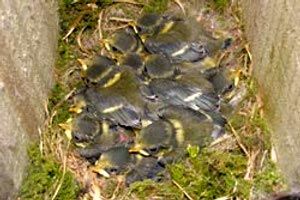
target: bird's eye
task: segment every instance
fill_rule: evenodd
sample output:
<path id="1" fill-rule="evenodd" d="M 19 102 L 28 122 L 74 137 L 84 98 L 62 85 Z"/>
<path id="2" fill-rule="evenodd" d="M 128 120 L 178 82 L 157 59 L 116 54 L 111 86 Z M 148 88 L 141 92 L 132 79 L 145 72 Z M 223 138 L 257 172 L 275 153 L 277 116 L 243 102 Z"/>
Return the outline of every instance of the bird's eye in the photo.
<path id="1" fill-rule="evenodd" d="M 229 85 L 225 88 L 224 89 L 223 93 L 227 93 L 233 90 L 234 88 L 234 84 L 231 84 Z"/>
<path id="2" fill-rule="evenodd" d="M 228 90 L 231 91 L 234 87 L 233 83 L 232 85 L 231 83 L 228 87 Z"/>
<path id="3" fill-rule="evenodd" d="M 115 167 L 111 167 L 113 168 L 109 168 L 107 171 L 111 174 L 115 174 L 118 173 L 118 169 Z"/>
<path id="4" fill-rule="evenodd" d="M 119 50 L 114 46 L 112 46 L 111 49 L 113 52 L 117 52 Z"/>
<path id="5" fill-rule="evenodd" d="M 84 141 L 84 136 L 82 134 L 75 132 L 77 133 L 73 133 L 73 138 L 75 142 L 80 142 Z"/>
<path id="6" fill-rule="evenodd" d="M 149 148 L 149 151 L 151 154 L 156 153 L 158 152 L 159 148 L 157 147 L 153 147 Z"/>
<path id="7" fill-rule="evenodd" d="M 136 26 L 136 30 L 139 34 L 140 33 L 142 32 L 142 28 L 140 26 Z"/>

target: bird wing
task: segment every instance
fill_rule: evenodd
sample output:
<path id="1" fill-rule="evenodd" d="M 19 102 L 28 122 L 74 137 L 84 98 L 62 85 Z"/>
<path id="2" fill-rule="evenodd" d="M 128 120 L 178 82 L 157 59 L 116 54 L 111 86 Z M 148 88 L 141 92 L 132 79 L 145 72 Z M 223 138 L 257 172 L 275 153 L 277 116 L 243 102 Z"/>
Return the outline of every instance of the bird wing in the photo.
<path id="1" fill-rule="evenodd" d="M 219 99 L 215 96 L 211 94 L 205 93 L 204 92 L 201 88 L 194 87 L 189 85 L 183 84 L 170 80 L 160 80 L 153 84 L 152 85 L 152 89 L 155 94 L 161 99 L 170 104 L 175 105 L 185 106 L 190 108 L 194 110 L 200 110 L 198 109 L 212 111 L 215 110 L 218 106 Z"/>
<path id="2" fill-rule="evenodd" d="M 115 123 L 123 126 L 132 127 L 139 127 L 140 125 L 141 118 L 139 110 L 128 102 L 124 97 L 115 95 L 104 95 L 94 89 L 88 89 L 86 92 L 86 98 L 90 105 L 96 109 L 99 118 L 103 119 L 107 119 Z"/>

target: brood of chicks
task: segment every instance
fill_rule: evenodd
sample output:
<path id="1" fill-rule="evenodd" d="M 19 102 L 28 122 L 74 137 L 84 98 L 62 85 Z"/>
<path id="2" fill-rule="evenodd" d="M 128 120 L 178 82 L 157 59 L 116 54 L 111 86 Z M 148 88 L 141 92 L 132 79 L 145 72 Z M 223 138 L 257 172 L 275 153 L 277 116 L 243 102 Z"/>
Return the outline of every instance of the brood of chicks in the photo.
<path id="1" fill-rule="evenodd" d="M 80 154 L 91 162 L 93 171 L 109 178 L 113 174 L 125 174 L 127 184 L 144 179 L 151 179 L 160 180 L 167 164 L 183 158 L 189 145 L 205 146 L 223 134 L 226 120 L 220 110 L 223 95 L 232 89 L 233 85 L 227 76 L 227 71 L 223 66 L 217 66 L 208 68 L 203 64 L 205 59 L 212 57 L 230 45 L 232 39 L 214 39 L 193 17 L 179 17 L 167 15 L 147 14 L 139 19 L 129 28 L 115 32 L 108 38 L 104 40 L 104 45 L 110 53 L 109 57 L 100 55 L 95 58 L 92 65 L 82 72 L 85 84 L 74 98 L 74 104 L 71 110 L 77 112 L 71 122 L 72 136 Z"/>

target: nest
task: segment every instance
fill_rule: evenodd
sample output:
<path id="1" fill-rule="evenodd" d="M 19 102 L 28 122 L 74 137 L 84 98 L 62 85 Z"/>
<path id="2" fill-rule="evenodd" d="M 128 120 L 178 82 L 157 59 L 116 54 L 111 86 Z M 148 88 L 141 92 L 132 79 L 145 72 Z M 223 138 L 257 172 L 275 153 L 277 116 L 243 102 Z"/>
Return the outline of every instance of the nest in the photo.
<path id="1" fill-rule="evenodd" d="M 75 49 L 68 63 L 64 63 L 57 68 L 57 80 L 66 92 L 58 101 L 46 109 L 48 118 L 46 122 L 47 130 L 41 137 L 40 150 L 46 154 L 54 154 L 63 164 L 63 170 L 71 169 L 83 189 L 81 199 L 91 198 L 100 199 L 138 198 L 132 188 L 124 189 L 126 180 L 125 175 L 131 172 L 127 169 L 107 179 L 102 177 L 94 170 L 95 160 L 90 162 L 78 154 L 78 148 L 73 145 L 72 134 L 65 135 L 59 124 L 64 122 L 71 116 L 61 118 L 60 113 L 72 107 L 73 99 L 79 88 L 83 88 L 86 83 L 82 75 L 82 69 L 86 64 L 86 60 L 91 60 L 97 55 L 105 55 L 110 57 L 111 53 L 102 46 L 102 41 L 117 31 L 128 28 L 141 14 L 145 4 L 132 1 L 118 1 L 106 6 L 95 3 L 80 5 L 81 9 L 77 12 L 72 24 L 65 28 L 61 43 L 67 43 Z M 217 38 L 226 33 L 230 34 L 234 40 L 230 48 L 213 55 L 215 63 L 224 66 L 235 75 L 233 80 L 236 87 L 230 96 L 223 97 L 222 101 L 235 105 L 235 110 L 232 118 L 228 119 L 228 123 L 225 128 L 225 134 L 210 143 L 205 143 L 205 151 L 212 152 L 238 152 L 248 161 L 243 169 L 243 180 L 252 181 L 257 173 L 261 171 L 271 154 L 270 149 L 264 142 L 266 130 L 261 126 L 253 123 L 254 120 L 263 119 L 262 102 L 260 98 L 256 93 L 254 84 L 250 77 L 252 70 L 252 58 L 249 48 L 243 37 L 237 7 L 233 5 L 229 8 L 225 23 L 219 23 L 220 15 L 206 8 L 198 7 L 189 2 L 174 1 L 169 7 L 167 13 L 191 13 L 213 37 Z M 163 173 L 166 184 L 170 183 L 173 187 L 178 188 L 187 199 L 194 199 L 194 193 L 190 194 L 189 190 L 171 176 Z M 182 147 L 187 157 L 187 165 L 190 165 L 189 158 L 196 158 L 200 150 L 194 146 L 187 146 Z M 233 187 L 231 193 L 221 198 L 228 199 L 237 195 L 238 187 Z M 255 187 L 248 191 L 253 198 L 256 194 Z M 236 116 L 243 119 L 242 124 L 235 121 Z M 248 137 L 256 142 L 248 143 Z M 88 18 L 89 24 L 84 23 Z M 140 131 L 134 130 L 135 135 Z M 58 184 L 56 192 L 60 189 Z M 155 199 L 157 194 L 152 194 Z M 148 158 L 156 158 L 156 155 Z M 73 114 L 72 119 L 77 117 Z M 144 165 L 145 169 L 150 166 Z"/>

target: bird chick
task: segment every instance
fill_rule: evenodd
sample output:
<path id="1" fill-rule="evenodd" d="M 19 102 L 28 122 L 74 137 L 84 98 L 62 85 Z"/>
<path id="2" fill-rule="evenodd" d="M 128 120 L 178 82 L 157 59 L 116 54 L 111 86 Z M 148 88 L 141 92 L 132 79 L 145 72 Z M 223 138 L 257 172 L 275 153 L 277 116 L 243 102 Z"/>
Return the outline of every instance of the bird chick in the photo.
<path id="1" fill-rule="evenodd" d="M 220 131 L 220 125 L 215 123 L 215 122 L 210 116 L 205 113 L 198 112 L 190 109 L 185 108 L 181 106 L 169 106 L 161 109 L 159 115 L 164 119 L 169 121 L 175 127 L 176 135 L 176 139 L 178 147 L 187 147 L 187 145 L 197 145 L 201 147 L 206 145 L 214 139 L 215 139 L 216 131 Z M 221 133 L 218 133 L 218 137 Z"/>
<path id="2" fill-rule="evenodd" d="M 87 68 L 84 72 L 84 77 L 89 81 L 93 83 L 96 83 L 102 80 L 106 74 L 113 73 L 111 70 L 114 68 L 110 67 L 116 65 L 116 62 L 113 60 L 105 56 L 96 56 L 93 61 L 92 65 Z"/>
<path id="3" fill-rule="evenodd" d="M 141 157 L 137 159 L 137 162 L 133 168 L 126 174 L 126 178 L 125 182 L 127 186 L 128 186 L 133 183 L 138 181 L 142 181 L 147 179 L 151 179 L 155 181 L 159 181 L 162 180 L 163 176 L 162 175 L 165 171 L 165 166 L 159 163 L 157 159 L 152 157 Z"/>
<path id="4" fill-rule="evenodd" d="M 79 154 L 83 157 L 85 158 L 92 163 L 99 159 L 100 155 L 104 152 L 111 148 L 118 146 L 124 146 L 126 147 L 130 145 L 133 141 L 134 136 L 134 132 L 131 130 L 122 128 L 122 127 L 109 124 L 109 122 L 103 120 L 102 125 L 102 134 L 95 137 L 94 142 L 90 145 L 84 148 L 82 148 L 78 149 Z"/>
<path id="5" fill-rule="evenodd" d="M 212 38 L 204 28 L 193 18 L 189 17 L 184 20 L 173 22 L 158 34 L 152 37 L 147 38 L 144 43 L 147 50 L 152 53 L 162 54 L 169 58 L 172 63 L 193 62 L 197 62 L 202 60 L 208 56 L 213 56 L 217 51 L 228 47 L 231 43 L 231 39 L 216 39 Z"/>
<path id="6" fill-rule="evenodd" d="M 95 138 L 96 137 L 102 133 L 101 126 L 101 122 L 97 119 L 96 118 L 91 116 L 89 113 L 83 112 L 84 113 L 80 113 L 73 121 L 72 126 L 72 132 L 73 140 L 77 143 L 88 142 L 92 142 Z"/>
<path id="7" fill-rule="evenodd" d="M 230 75 L 228 70 L 224 67 L 216 67 L 207 70 L 204 72 L 204 76 L 213 84 L 215 92 L 220 95 L 223 95 L 230 92 L 234 89 L 234 84 L 233 80 L 230 79 Z"/>
<path id="8" fill-rule="evenodd" d="M 91 170 L 107 178 L 108 178 L 113 174 L 119 174 L 119 173 L 124 171 L 129 168 L 130 164 L 134 163 L 134 157 L 133 155 L 129 153 L 127 148 L 123 146 L 119 146 L 121 147 L 114 147 L 102 153 L 99 159 L 95 164 L 95 166 L 91 166 Z"/>
<path id="9" fill-rule="evenodd" d="M 156 35 L 158 33 L 163 29 L 170 25 L 173 21 L 178 21 L 182 19 L 179 17 L 165 14 L 151 13 L 147 13 L 143 15 L 137 20 L 137 21 L 132 24 L 135 31 L 140 37 L 144 39 L 150 36 Z"/>
<path id="10" fill-rule="evenodd" d="M 140 55 L 136 53 L 128 53 L 121 56 L 120 55 L 119 61 L 119 65 L 122 66 L 126 66 L 131 68 L 139 74 L 140 74 L 142 70 L 144 65 L 144 61 L 141 55 Z"/>
<path id="11" fill-rule="evenodd" d="M 141 113 L 139 109 L 131 104 L 123 97 L 119 95 L 115 94 L 103 93 L 93 88 L 90 88 L 85 91 L 84 95 L 87 102 L 88 102 L 88 106 L 92 107 L 96 111 L 97 117 L 103 120 L 108 120 L 112 123 L 123 126 L 127 127 L 131 127 L 138 128 L 141 126 Z"/>
<path id="12" fill-rule="evenodd" d="M 134 146 L 130 148 L 129 152 L 134 153 L 138 153 L 145 156 L 156 155 L 160 150 L 165 149 L 172 147 L 174 140 L 174 132 L 173 128 L 171 124 L 167 122 L 162 120 L 158 120 L 153 122 L 149 125 L 141 130 L 140 133 L 136 136 L 136 140 Z"/>
<path id="13" fill-rule="evenodd" d="M 124 29 L 126 30 L 121 30 L 114 33 L 108 38 L 103 41 L 104 44 L 107 50 L 112 52 L 121 53 L 136 52 L 140 52 L 143 50 L 143 46 L 142 43 L 139 38 L 131 29 Z"/>
<path id="14" fill-rule="evenodd" d="M 192 85 L 187 84 L 168 79 L 155 79 L 149 83 L 149 87 L 153 94 L 158 100 L 162 101 L 166 104 L 173 105 L 184 106 L 196 110 L 213 111 L 217 109 L 219 102 L 219 98 L 213 94 L 209 93 L 205 93 L 205 91 L 200 87 L 196 87 Z"/>
<path id="15" fill-rule="evenodd" d="M 145 62 L 144 71 L 151 79 L 160 78 L 166 78 L 174 76 L 175 70 L 175 66 L 170 63 L 169 59 L 161 55 L 157 54 L 152 54 L 147 57 Z"/>

